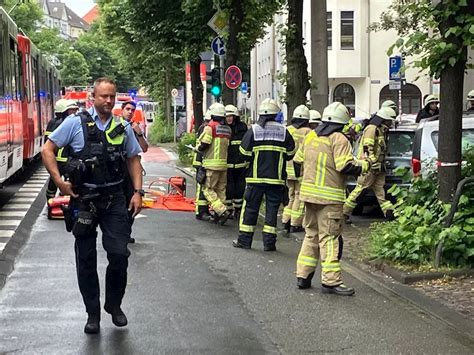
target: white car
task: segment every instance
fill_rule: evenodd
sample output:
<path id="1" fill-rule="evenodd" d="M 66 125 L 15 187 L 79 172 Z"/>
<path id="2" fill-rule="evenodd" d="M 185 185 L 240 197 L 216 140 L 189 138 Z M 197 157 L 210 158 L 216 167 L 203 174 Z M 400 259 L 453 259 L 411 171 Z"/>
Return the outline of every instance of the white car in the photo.
<path id="1" fill-rule="evenodd" d="M 414 176 L 421 173 L 424 175 L 437 159 L 438 155 L 439 121 L 438 119 L 434 118 L 433 119 L 422 121 L 416 130 L 413 145 L 412 168 Z M 464 150 L 469 146 L 474 146 L 474 114 L 464 114 L 462 124 L 462 149 Z"/>

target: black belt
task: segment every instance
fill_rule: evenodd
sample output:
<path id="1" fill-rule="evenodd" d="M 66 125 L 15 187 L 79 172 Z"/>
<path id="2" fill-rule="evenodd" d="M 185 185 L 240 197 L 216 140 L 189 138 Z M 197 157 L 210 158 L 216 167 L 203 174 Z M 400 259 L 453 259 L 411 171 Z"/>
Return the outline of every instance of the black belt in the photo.
<path id="1" fill-rule="evenodd" d="M 111 186 L 101 187 L 81 187 L 78 189 L 78 193 L 80 196 L 97 195 L 102 195 L 100 196 L 114 194 L 119 192 L 123 192 L 122 185 L 120 182 L 119 184 Z"/>

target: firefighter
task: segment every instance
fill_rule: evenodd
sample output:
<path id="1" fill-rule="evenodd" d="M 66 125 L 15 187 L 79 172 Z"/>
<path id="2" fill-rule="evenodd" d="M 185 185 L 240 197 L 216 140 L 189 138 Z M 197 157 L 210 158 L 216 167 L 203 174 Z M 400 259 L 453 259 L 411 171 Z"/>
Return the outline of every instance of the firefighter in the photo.
<path id="1" fill-rule="evenodd" d="M 202 189 L 202 185 L 196 182 L 196 187 L 195 216 L 197 220 L 209 221 L 211 220 L 211 216 L 209 212 L 209 204 L 203 193 Z M 213 106 L 211 105 L 204 115 L 204 119 L 202 125 L 198 128 L 197 135 L 196 148 L 200 143 L 199 138 L 203 132 L 204 128 L 208 125 L 211 119 L 211 111 Z M 193 160 L 192 165 L 196 170 L 196 176 L 198 172 L 198 169 L 202 167 L 202 154 L 195 149 L 193 156 Z"/>
<path id="2" fill-rule="evenodd" d="M 357 175 L 369 169 L 369 163 L 365 161 L 357 161 L 353 159 L 351 145 L 346 136 L 342 133 L 346 125 L 350 123 L 350 113 L 342 103 L 334 102 L 325 108 L 323 112 L 322 123 L 306 136 L 302 145 L 296 154 L 294 161 L 297 165 L 302 164 L 303 176 L 300 193 L 300 199 L 305 202 L 305 208 L 304 225 L 306 234 L 297 261 L 297 286 L 301 289 L 310 288 L 319 257 L 321 261 L 321 272 L 322 292 L 340 295 L 354 295 L 354 289 L 345 286 L 342 281 L 340 261 L 342 254 L 342 232 L 343 205 L 345 198 L 345 174 Z"/>
<path id="3" fill-rule="evenodd" d="M 385 183 L 385 175 L 383 167 L 387 146 L 388 129 L 389 130 L 396 118 L 396 112 L 389 107 L 382 107 L 370 120 L 368 126 L 365 128 L 361 138 L 357 155 L 358 159 L 364 159 L 369 161 L 371 165 L 371 171 L 364 175 L 359 177 L 357 181 L 357 185 L 347 198 L 344 207 L 344 213 L 346 222 L 351 223 L 350 216 L 357 203 L 357 199 L 365 190 L 370 188 L 374 191 L 375 195 L 384 214 L 390 220 L 394 218 L 393 213 L 393 206 L 391 202 L 386 199 L 384 187 Z"/>
<path id="4" fill-rule="evenodd" d="M 50 134 L 62 124 L 65 119 L 71 115 L 73 115 L 77 112 L 79 108 L 74 100 L 61 99 L 56 102 L 54 110 L 55 114 L 54 118 L 48 122 L 45 132 L 45 143 L 48 138 Z M 58 150 L 56 158 L 61 175 L 63 175 L 63 166 L 67 159 L 67 153 L 64 148 Z M 55 198 L 57 191 L 57 187 L 53 180 L 54 179 L 49 178 L 48 182 L 48 186 L 46 192 L 46 196 L 47 200 Z"/>
<path id="5" fill-rule="evenodd" d="M 424 100 L 424 106 L 418 113 L 416 119 L 416 123 L 420 123 L 422 119 L 426 119 L 435 116 L 439 115 L 439 111 L 438 104 L 439 106 L 439 101 L 437 97 L 433 95 L 427 95 L 425 99 Z"/>
<path id="6" fill-rule="evenodd" d="M 226 205 L 229 211 L 233 212 L 233 218 L 239 219 L 243 202 L 243 196 L 245 189 L 245 175 L 248 164 L 240 153 L 239 149 L 243 136 L 248 130 L 247 125 L 240 120 L 240 115 L 238 109 L 233 105 L 225 105 L 226 115 L 226 123 L 232 129 L 232 134 L 229 146 L 227 162 L 227 169 Z"/>
<path id="7" fill-rule="evenodd" d="M 282 221 L 284 229 L 287 233 L 295 233 L 303 231 L 302 223 L 304 212 L 304 203 L 299 201 L 300 179 L 296 177 L 293 161 L 288 161 L 286 165 L 288 193 L 289 201 L 288 205 L 284 207 L 282 218 Z M 309 127 L 310 113 L 309 109 L 304 105 L 300 105 L 295 108 L 293 113 L 291 125 L 287 129 L 294 140 L 296 149 L 297 150 L 303 141 L 305 136 L 312 130 Z"/>
<path id="8" fill-rule="evenodd" d="M 310 115 L 309 126 L 311 130 L 314 130 L 321 122 L 321 114 L 316 110 L 310 110 Z"/>
<path id="9" fill-rule="evenodd" d="M 467 112 L 471 113 L 474 112 L 474 90 L 472 90 L 468 93 L 467 97 L 467 101 L 468 105 Z"/>
<path id="10" fill-rule="evenodd" d="M 261 203 L 265 198 L 265 221 L 263 229 L 263 239 L 264 251 L 276 251 L 276 238 L 277 214 L 285 192 L 286 176 L 285 162 L 292 159 L 296 151 L 294 140 L 283 125 L 274 121 L 281 109 L 274 100 L 266 99 L 261 104 L 259 108 L 259 117 L 257 123 L 252 125 L 244 136 L 239 150 L 250 163 L 246 179 L 246 188 L 244 196 L 243 210 L 240 217 L 239 234 L 238 239 L 233 241 L 233 246 L 237 248 L 250 249 L 252 242 Z"/>
<path id="11" fill-rule="evenodd" d="M 225 106 L 219 103 L 215 103 L 211 111 L 211 122 L 204 128 L 202 133 L 199 138 L 199 144 L 196 149 L 203 154 L 202 165 L 206 172 L 206 176 L 203 188 L 203 192 L 205 197 L 211 206 L 214 212 L 211 219 L 216 223 L 224 225 L 231 215 L 231 212 L 227 210 L 225 203 L 226 197 L 227 171 L 227 156 L 229 143 L 231 135 L 231 128 L 225 124 Z"/>

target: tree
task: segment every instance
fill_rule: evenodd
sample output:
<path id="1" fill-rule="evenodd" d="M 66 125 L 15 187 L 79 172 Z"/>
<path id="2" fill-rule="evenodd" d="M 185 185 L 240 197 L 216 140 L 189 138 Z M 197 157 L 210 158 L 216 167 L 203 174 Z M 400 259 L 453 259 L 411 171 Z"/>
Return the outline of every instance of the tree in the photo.
<path id="1" fill-rule="evenodd" d="M 64 55 L 62 65 L 61 73 L 62 81 L 65 86 L 76 85 L 86 85 L 90 82 L 89 69 L 87 63 L 83 55 L 75 50 L 71 50 Z"/>
<path id="2" fill-rule="evenodd" d="M 34 44 L 39 48 L 42 53 L 48 57 L 51 62 L 56 63 L 60 66 L 62 56 L 69 50 L 70 44 L 66 41 L 60 37 L 58 29 L 54 28 L 41 28 L 41 29 L 30 34 L 29 37 Z"/>
<path id="3" fill-rule="evenodd" d="M 440 78 L 440 110 L 438 156 L 439 165 L 438 172 L 440 186 L 439 197 L 442 201 L 449 202 L 461 176 L 461 168 L 460 163 L 462 159 L 461 141 L 464 71 L 473 64 L 468 61 L 467 50 L 474 47 L 474 1 L 456 0 L 433 1 L 427 0 L 406 1 L 402 0 L 395 0 L 388 10 L 382 14 L 380 23 L 371 25 L 372 30 L 384 30 L 395 29 L 400 37 L 394 45 L 389 49 L 389 56 L 396 47 L 403 53 L 407 53 L 417 59 L 410 64 L 424 70 L 428 70 L 431 76 L 435 78 Z"/>
<path id="4" fill-rule="evenodd" d="M 22 30 L 29 36 L 34 33 L 38 26 L 43 20 L 43 14 L 42 10 L 39 5 L 36 1 L 25 1 L 27 2 L 16 0 L 5 0 L 3 5 L 7 12 L 11 11 L 10 15 L 14 20 L 18 27 Z"/>

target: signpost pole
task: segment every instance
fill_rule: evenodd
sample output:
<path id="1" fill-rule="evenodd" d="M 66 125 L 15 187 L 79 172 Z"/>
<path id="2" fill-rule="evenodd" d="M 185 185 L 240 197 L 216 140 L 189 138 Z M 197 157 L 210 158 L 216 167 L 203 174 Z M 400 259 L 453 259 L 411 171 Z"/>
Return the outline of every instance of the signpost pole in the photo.
<path id="1" fill-rule="evenodd" d="M 174 139 L 174 143 L 176 143 L 176 138 L 177 140 L 176 133 L 177 128 L 176 117 L 176 97 L 173 98 L 174 110 Z"/>
<path id="2" fill-rule="evenodd" d="M 224 56 L 222 55 L 220 55 L 219 58 L 220 73 L 221 73 L 220 77 L 221 79 L 221 83 L 220 83 L 222 88 L 224 88 L 224 77 L 225 73 L 224 66 Z M 221 98 L 220 97 L 218 102 L 220 102 Z"/>

